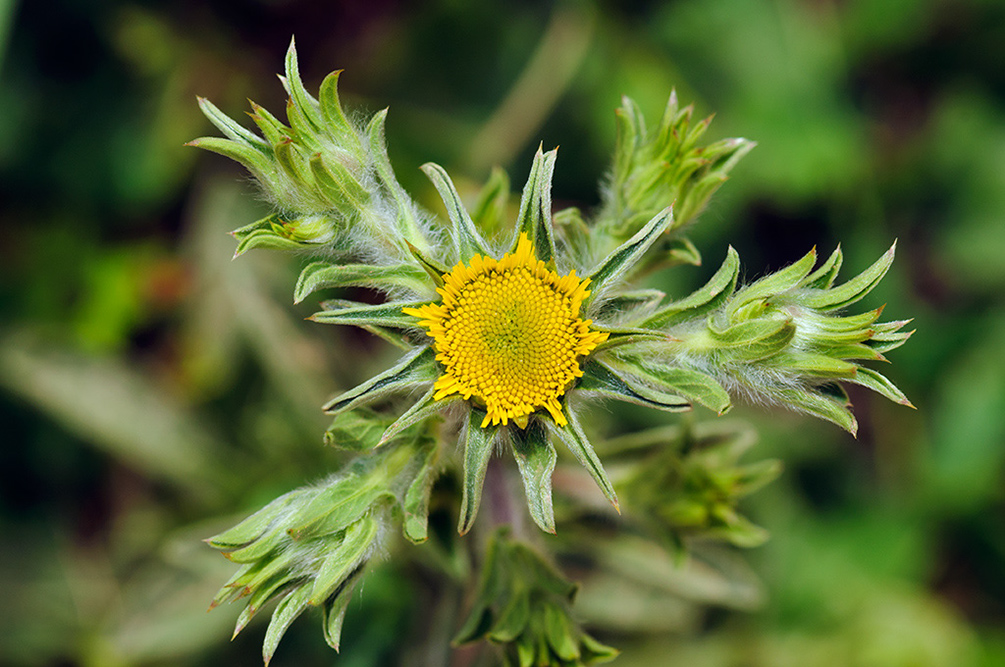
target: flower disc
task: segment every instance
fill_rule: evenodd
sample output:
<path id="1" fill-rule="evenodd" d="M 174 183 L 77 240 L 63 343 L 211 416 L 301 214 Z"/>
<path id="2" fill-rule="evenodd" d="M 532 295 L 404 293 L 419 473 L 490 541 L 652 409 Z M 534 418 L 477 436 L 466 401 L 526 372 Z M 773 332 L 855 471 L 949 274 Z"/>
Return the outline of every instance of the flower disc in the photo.
<path id="1" fill-rule="evenodd" d="M 476 254 L 467 265 L 459 263 L 445 276 L 441 302 L 403 310 L 416 317 L 434 340 L 438 359 L 446 369 L 435 385 L 437 400 L 457 392 L 467 399 L 474 398 L 488 410 L 482 426 L 513 421 L 524 428 L 531 413 L 544 407 L 559 425 L 567 424 L 559 400 L 576 377 L 582 376 L 578 358 L 591 352 L 608 334 L 590 329 L 591 320 L 580 320 L 579 313 L 589 279 L 580 280 L 573 272 L 561 277 L 534 256 L 530 241 L 522 234 L 516 250 L 497 260 Z"/>

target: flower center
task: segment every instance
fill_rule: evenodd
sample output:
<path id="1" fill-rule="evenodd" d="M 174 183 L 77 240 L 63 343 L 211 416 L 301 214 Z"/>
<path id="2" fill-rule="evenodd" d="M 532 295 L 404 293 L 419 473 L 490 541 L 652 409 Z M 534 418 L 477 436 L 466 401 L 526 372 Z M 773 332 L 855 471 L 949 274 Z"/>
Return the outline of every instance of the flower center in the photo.
<path id="1" fill-rule="evenodd" d="M 434 340 L 438 358 L 446 372 L 436 381 L 434 398 L 438 400 L 457 392 L 467 399 L 474 397 L 488 410 L 482 426 L 512 421 L 524 428 L 531 413 L 544 407 L 559 425 L 567 424 L 559 400 L 576 377 L 583 375 L 577 360 L 607 338 L 607 333 L 590 330 L 591 321 L 579 319 L 579 311 L 589 280 L 579 280 L 574 272 L 561 277 L 534 256 L 530 241 L 522 235 L 515 251 L 497 260 L 475 255 L 468 265 L 460 263 L 444 277 L 443 302 L 405 309 L 406 314 L 415 315 Z"/>

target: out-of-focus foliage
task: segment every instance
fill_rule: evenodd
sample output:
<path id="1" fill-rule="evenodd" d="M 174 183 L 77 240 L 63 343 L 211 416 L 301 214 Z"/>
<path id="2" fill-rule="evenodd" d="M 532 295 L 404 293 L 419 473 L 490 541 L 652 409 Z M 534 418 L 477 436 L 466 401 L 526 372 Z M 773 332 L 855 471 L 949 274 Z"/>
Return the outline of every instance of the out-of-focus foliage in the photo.
<path id="1" fill-rule="evenodd" d="M 388 366 L 393 350 L 374 338 L 298 322 L 288 301 L 297 266 L 256 252 L 231 265 L 232 241 L 223 233 L 266 214 L 237 170 L 181 145 L 210 130 L 193 101 L 197 93 L 228 109 L 242 109 L 249 94 L 267 108 L 281 108 L 280 86 L 263 87 L 295 33 L 307 84 L 314 88 L 332 68 L 346 68 L 341 91 L 356 106 L 393 109 L 387 127 L 394 164 L 405 187 L 432 209 L 437 198 L 416 167 L 431 159 L 447 166 L 470 201 L 495 163 L 519 182 L 538 142 L 561 146 L 554 198 L 587 209 L 601 204 L 594 183 L 615 144 L 613 113 L 625 93 L 655 118 L 673 86 L 703 114 L 716 110 L 711 139 L 742 135 L 759 142 L 688 235 L 710 257 L 722 257 L 731 242 L 757 276 L 797 260 L 814 244 L 828 254 L 840 237 L 853 276 L 899 236 L 898 261 L 866 303 L 872 308 L 891 301 L 886 317 L 916 316 L 913 343 L 897 352 L 896 378 L 919 412 L 898 409 L 864 391 L 853 395 L 861 424 L 857 441 L 831 426 L 783 412 L 761 420 L 739 407 L 732 413 L 757 423 L 759 453 L 786 461 L 781 479 L 740 504 L 741 514 L 772 532 L 748 571 L 726 552 L 697 553 L 684 570 L 640 542 L 609 543 L 597 557 L 617 567 L 605 580 L 584 577 L 574 609 L 622 652 L 618 665 L 995 665 L 1005 661 L 1005 479 L 1005 271 L 1005 8 L 995 0 L 833 2 L 690 0 L 667 3 L 167 2 L 0 2 L 0 410 L 4 433 L 0 456 L 0 660 L 6 664 L 255 664 L 266 626 L 254 620 L 233 644 L 222 643 L 240 611 L 203 613 L 231 566 L 200 542 L 280 494 L 339 466 L 344 455 L 319 443 L 327 422 L 313 405 Z M 470 602 L 432 587 L 428 572 L 447 569 L 462 579 L 470 566 L 455 547 L 456 516 L 437 504 L 433 490 L 429 562 L 373 567 L 346 620 L 340 665 L 448 663 L 434 647 L 447 645 Z M 272 664 L 330 664 L 329 651 L 312 627 L 292 627 Z M 633 409 L 591 419 L 611 436 L 671 419 Z M 706 265 L 674 272 L 684 284 L 653 284 L 669 293 L 687 294 L 715 271 Z M 571 534 L 558 546 L 573 577 L 581 550 Z M 335 362 L 335 350 L 365 346 L 364 367 Z M 581 479 L 555 480 L 556 492 L 577 493 Z"/>

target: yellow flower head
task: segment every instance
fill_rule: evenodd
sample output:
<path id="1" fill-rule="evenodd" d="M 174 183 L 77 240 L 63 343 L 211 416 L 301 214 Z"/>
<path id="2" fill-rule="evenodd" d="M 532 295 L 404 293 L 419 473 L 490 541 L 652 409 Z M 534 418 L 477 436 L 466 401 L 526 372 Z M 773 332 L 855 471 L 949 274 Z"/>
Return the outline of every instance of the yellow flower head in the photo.
<path id="1" fill-rule="evenodd" d="M 583 299 L 591 293 L 586 288 L 590 279 L 579 279 L 574 271 L 562 277 L 535 257 L 530 240 L 522 233 L 515 251 L 497 260 L 477 254 L 465 265 L 462 261 L 443 277 L 442 302 L 404 309 L 404 313 L 416 316 L 435 342 L 437 358 L 446 370 L 435 383 L 436 401 L 456 392 L 484 404 L 487 412 L 481 427 L 512 421 L 524 429 L 532 412 L 544 407 L 560 427 L 567 424 L 559 399 L 577 377 L 583 376 L 578 361 L 608 337 L 608 333 L 591 330 L 591 321 L 578 317 Z"/>

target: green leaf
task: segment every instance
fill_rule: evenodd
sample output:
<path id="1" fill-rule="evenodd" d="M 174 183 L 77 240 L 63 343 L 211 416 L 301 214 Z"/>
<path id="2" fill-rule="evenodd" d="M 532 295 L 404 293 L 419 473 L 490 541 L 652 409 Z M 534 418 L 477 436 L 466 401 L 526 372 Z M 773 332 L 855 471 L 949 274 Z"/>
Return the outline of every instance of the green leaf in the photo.
<path id="1" fill-rule="evenodd" d="M 383 445 L 398 437 L 409 428 L 441 412 L 448 406 L 463 399 L 457 393 L 438 400 L 433 398 L 436 392 L 435 387 L 431 387 L 428 391 L 385 430 L 381 436 L 378 445 Z"/>
<path id="2" fill-rule="evenodd" d="M 412 329 L 417 327 L 417 319 L 402 312 L 403 308 L 410 307 L 415 308 L 424 305 L 427 301 L 396 301 L 373 305 L 362 305 L 344 301 L 334 300 L 320 304 L 326 309 L 311 316 L 307 319 L 320 323 L 361 326 L 375 326 L 396 329 Z"/>
<path id="3" fill-rule="evenodd" d="M 561 609 L 558 605 L 545 603 L 544 608 L 544 633 L 553 652 L 561 659 L 567 661 L 577 661 L 581 656 L 575 635 L 579 632 L 570 620 L 565 610 Z"/>
<path id="4" fill-rule="evenodd" d="M 687 297 L 666 305 L 644 321 L 641 326 L 649 328 L 663 328 L 704 315 L 719 307 L 732 293 L 736 286 L 739 270 L 739 258 L 737 252 L 730 246 L 723 264 L 706 284 Z"/>
<path id="5" fill-rule="evenodd" d="M 250 101 L 253 112 L 248 114 L 256 124 L 268 142 L 271 148 L 292 138 L 293 136 L 293 130 L 280 121 L 263 107 L 252 101 Z"/>
<path id="6" fill-rule="evenodd" d="M 791 319 L 762 318 L 744 321 L 721 330 L 714 327 L 711 323 L 708 330 L 711 347 L 716 350 L 727 352 L 731 361 L 752 362 L 762 360 L 775 355 L 788 346 L 795 334 L 797 328 Z"/>
<path id="7" fill-rule="evenodd" d="M 816 252 L 814 248 L 796 262 L 777 272 L 760 279 L 738 291 L 729 303 L 728 311 L 731 316 L 742 306 L 751 302 L 772 297 L 797 287 L 809 273 L 816 261 Z"/>
<path id="8" fill-rule="evenodd" d="M 631 322 L 650 315 L 660 304 L 666 295 L 663 291 L 655 289 L 641 289 L 622 292 L 604 301 L 602 315 L 617 319 L 621 316 L 620 319 Z"/>
<path id="9" fill-rule="evenodd" d="M 430 245 L 421 230 L 415 206 L 412 200 L 397 181 L 387 153 L 384 128 L 387 112 L 387 108 L 374 114 L 367 129 L 373 166 L 380 180 L 390 193 L 398 208 L 397 222 L 404 238 L 414 254 L 425 255 L 430 251 Z"/>
<path id="10" fill-rule="evenodd" d="M 366 208 L 371 198 L 370 194 L 344 164 L 337 160 L 325 160 L 320 153 L 316 153 L 308 160 L 313 183 L 317 186 L 320 193 L 329 204 L 333 206 L 344 216 L 351 219 L 358 217 Z"/>
<path id="11" fill-rule="evenodd" d="M 327 75 L 322 82 L 319 92 L 319 108 L 325 122 L 326 129 L 337 138 L 343 139 L 355 136 L 355 132 L 345 116 L 340 103 L 338 92 L 338 81 L 342 70 L 338 70 Z"/>
<path id="12" fill-rule="evenodd" d="M 305 194 L 311 191 L 315 185 L 315 179 L 310 169 L 307 156 L 301 148 L 292 140 L 284 140 L 274 147 L 276 163 L 280 166 L 299 193 Z"/>
<path id="13" fill-rule="evenodd" d="M 320 490 L 314 498 L 285 522 L 286 532 L 293 540 L 299 541 L 311 538 L 333 535 L 345 529 L 361 518 L 380 502 L 393 499 L 386 480 L 373 476 L 362 477 L 352 474 L 344 477 Z"/>
<path id="14" fill-rule="evenodd" d="M 226 558 L 237 563 L 253 563 L 263 558 L 280 547 L 287 538 L 284 526 L 278 524 L 269 527 L 259 538 L 240 548 L 225 553 Z"/>
<path id="15" fill-rule="evenodd" d="M 273 182 L 277 173 L 276 164 L 272 158 L 261 151 L 249 145 L 231 140 L 214 137 L 202 137 L 189 142 L 185 145 L 200 148 L 214 152 L 234 160 L 246 167 L 260 182 L 267 185 Z"/>
<path id="16" fill-rule="evenodd" d="M 310 590 L 306 585 L 295 589 L 281 601 L 272 615 L 263 644 L 263 660 L 267 667 L 274 654 L 279 642 L 291 623 L 307 608 Z"/>
<path id="17" fill-rule="evenodd" d="M 392 393 L 410 389 L 420 384 L 434 380 L 439 373 L 435 360 L 435 353 L 429 345 L 407 355 L 393 367 L 329 401 L 323 408 L 327 414 L 337 414 L 352 409 L 358 405 L 378 399 Z"/>
<path id="18" fill-rule="evenodd" d="M 474 223 L 463 204 L 449 176 L 443 168 L 434 163 L 425 163 L 421 168 L 436 188 L 445 205 L 452 224 L 452 233 L 459 260 L 466 261 L 476 254 L 486 256 L 490 255 L 487 244 L 475 227 Z"/>
<path id="19" fill-rule="evenodd" d="M 272 577 L 268 582 L 254 589 L 246 606 L 239 616 L 232 634 L 232 638 L 237 636 L 264 605 L 279 595 L 283 593 L 283 588 L 291 583 L 294 578 L 288 573 Z"/>
<path id="20" fill-rule="evenodd" d="M 656 215 L 636 234 L 616 249 L 595 268 L 588 277 L 593 282 L 592 291 L 585 301 L 584 307 L 594 300 L 603 290 L 616 284 L 632 266 L 638 262 L 649 248 L 669 226 L 673 219 L 673 213 L 671 208 L 666 208 Z"/>
<path id="21" fill-rule="evenodd" d="M 499 426 L 480 427 L 486 412 L 473 407 L 469 410 L 464 433 L 464 480 L 462 488 L 462 500 L 457 531 L 462 535 L 467 533 L 473 525 L 480 505 L 482 490 L 489 460 L 495 447 L 499 431 Z"/>
<path id="22" fill-rule="evenodd" d="M 511 528 L 502 525 L 489 539 L 484 560 L 481 567 L 475 599 L 470 613 L 451 643 L 456 646 L 479 640 L 488 631 L 492 618 L 490 607 L 498 597 L 504 593 L 511 583 L 512 575 L 508 559 L 503 556 L 506 549 L 503 541 Z"/>
<path id="23" fill-rule="evenodd" d="M 494 642 L 503 643 L 511 642 L 521 635 L 527 626 L 531 616 L 531 603 L 529 592 L 526 588 L 520 587 L 513 590 L 509 598 L 499 611 L 495 622 L 486 634 L 486 638 Z"/>
<path id="24" fill-rule="evenodd" d="M 295 41 L 292 37 L 285 59 L 285 79 L 284 83 L 293 101 L 306 120 L 310 123 L 311 129 L 314 133 L 322 130 L 324 125 L 318 100 L 309 95 L 305 89 L 300 76 Z"/>
<path id="25" fill-rule="evenodd" d="M 340 640 L 343 623 L 352 595 L 354 586 L 349 582 L 338 594 L 327 600 L 323 606 L 323 615 L 322 624 L 325 640 L 331 648 L 338 651 L 340 646 Z"/>
<path id="26" fill-rule="evenodd" d="M 271 154 L 271 147 L 260 137 L 251 132 L 225 114 L 208 100 L 202 97 L 198 97 L 198 103 L 201 111 L 226 137 L 236 142 L 249 145 L 259 150 L 267 156 Z"/>
<path id="27" fill-rule="evenodd" d="M 716 379 L 701 371 L 679 366 L 653 364 L 640 357 L 622 357 L 623 363 L 617 365 L 618 370 L 625 374 L 637 374 L 642 376 L 646 382 L 668 395 L 675 395 L 699 403 L 721 415 L 731 409 L 731 397 Z"/>
<path id="28" fill-rule="evenodd" d="M 428 516 L 430 495 L 435 477 L 435 468 L 439 455 L 439 449 L 435 443 L 431 443 L 418 452 L 415 457 L 421 459 L 420 466 L 406 492 L 402 505 L 404 514 L 403 531 L 407 539 L 414 543 L 424 542 L 428 536 Z"/>
<path id="29" fill-rule="evenodd" d="M 511 445 L 523 482 L 529 510 L 534 521 L 544 532 L 555 533 L 555 523 L 552 502 L 552 484 L 551 479 L 557 459 L 556 451 L 546 436 L 545 430 L 538 420 L 532 420 L 526 429 L 511 429 Z"/>
<path id="30" fill-rule="evenodd" d="M 850 382 L 866 387 L 896 403 L 913 408 L 915 407 L 901 390 L 894 385 L 889 379 L 874 370 L 866 368 L 859 368 L 854 377 L 850 378 Z"/>
<path id="31" fill-rule="evenodd" d="M 493 167 L 488 180 L 480 191 L 477 201 L 471 212 L 471 216 L 476 227 L 490 236 L 504 227 L 506 222 L 507 208 L 511 194 L 510 185 L 510 180 L 505 170 L 499 167 Z"/>
<path id="32" fill-rule="evenodd" d="M 590 474 L 606 497 L 620 514 L 620 509 L 616 493 L 592 445 L 585 434 L 579 422 L 576 414 L 566 406 L 563 411 L 568 421 L 567 426 L 559 427 L 550 420 L 546 420 L 548 427 L 569 449 Z"/>
<path id="33" fill-rule="evenodd" d="M 854 377 L 858 368 L 856 364 L 837 358 L 828 355 L 790 350 L 776 357 L 773 362 L 778 368 L 793 372 L 798 375 L 819 378 L 844 379 L 850 379 Z"/>
<path id="34" fill-rule="evenodd" d="M 336 416 L 331 425 L 324 434 L 324 444 L 341 449 L 358 452 L 376 448 L 382 441 L 382 435 L 387 427 L 387 419 L 367 408 L 361 407 L 354 410 L 343 412 Z"/>
<path id="35" fill-rule="evenodd" d="M 779 399 L 794 408 L 838 425 L 853 435 L 857 433 L 858 424 L 855 418 L 848 408 L 848 402 L 838 397 L 822 394 L 808 389 L 778 389 L 777 394 Z"/>
<path id="36" fill-rule="evenodd" d="M 287 507 L 305 493 L 305 489 L 299 489 L 283 495 L 277 498 L 233 527 L 204 541 L 215 549 L 228 550 L 244 547 L 262 536 L 266 531 Z"/>
<path id="37" fill-rule="evenodd" d="M 552 222 L 551 199 L 551 186 L 557 154 L 557 148 L 544 154 L 540 145 L 535 155 L 528 180 L 523 191 L 517 222 L 517 234 L 512 245 L 511 252 L 516 249 L 521 234 L 525 234 L 532 243 L 536 257 L 551 267 L 555 266 L 555 243 Z"/>
<path id="38" fill-rule="evenodd" d="M 310 263 L 301 273 L 294 292 L 294 303 L 299 303 L 312 293 L 320 289 L 325 289 L 350 286 L 365 286 L 379 289 L 402 288 L 421 294 L 429 292 L 426 273 L 419 267 L 409 264 L 402 264 L 379 266 L 363 264 L 336 265 L 325 262 Z"/>
<path id="39" fill-rule="evenodd" d="M 575 389 L 577 393 L 584 392 L 590 395 L 619 400 L 670 412 L 680 412 L 690 410 L 692 405 L 681 396 L 662 394 L 645 388 L 636 383 L 631 383 L 612 369 L 600 362 L 590 359 L 582 367 L 584 374 L 580 379 Z"/>
<path id="40" fill-rule="evenodd" d="M 280 235 L 271 229 L 259 229 L 247 233 L 239 242 L 234 254 L 235 258 L 254 248 L 260 248 L 278 250 L 301 250 L 312 244 L 301 241 L 293 240 Z"/>
<path id="41" fill-rule="evenodd" d="M 350 575 L 366 558 L 375 540 L 378 529 L 377 521 L 372 516 L 365 516 L 347 529 L 343 542 L 327 556 L 318 571 L 310 594 L 309 605 L 320 606 L 339 588 Z"/>
<path id="42" fill-rule="evenodd" d="M 883 278 L 894 260 L 896 245 L 895 242 L 886 253 L 870 267 L 857 276 L 839 286 L 810 295 L 800 300 L 803 305 L 823 311 L 838 310 L 856 302 L 870 292 Z"/>
<path id="43" fill-rule="evenodd" d="M 841 267 L 843 255 L 839 244 L 826 261 L 817 269 L 810 274 L 800 283 L 799 287 L 813 289 L 827 289 L 831 287 Z"/>

